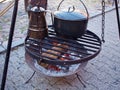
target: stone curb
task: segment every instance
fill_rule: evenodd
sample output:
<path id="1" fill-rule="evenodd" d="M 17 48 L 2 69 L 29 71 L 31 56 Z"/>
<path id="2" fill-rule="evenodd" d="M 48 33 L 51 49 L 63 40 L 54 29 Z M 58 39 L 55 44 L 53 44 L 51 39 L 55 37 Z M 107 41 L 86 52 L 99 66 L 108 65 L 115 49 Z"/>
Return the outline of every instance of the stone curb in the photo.
<path id="1" fill-rule="evenodd" d="M 21 45 L 24 45 L 24 40 L 26 39 L 22 38 L 24 39 L 21 39 L 17 41 L 12 42 L 12 48 L 11 46 L 12 49 Z M 0 54 L 6 51 L 7 49 L 7 42 L 5 45 L 1 46 L 0 47 Z M 93 14 L 95 15 L 90 16 L 89 20 L 90 19 L 94 18 L 102 14 L 101 12 L 97 13 Z M 105 13 L 109 12 L 116 9 L 114 8 L 116 7 L 113 7 L 109 8 L 109 9 L 105 11 Z M 120 6 L 117 7 L 120 8 Z"/>
<path id="2" fill-rule="evenodd" d="M 11 46 L 12 49 L 19 46 L 24 45 L 24 40 L 26 39 L 22 38 L 24 39 L 20 39 L 16 41 L 12 42 L 12 48 Z M 0 46 L 0 54 L 6 52 L 7 48 L 7 43 L 6 43 L 2 46 Z"/>
<path id="3" fill-rule="evenodd" d="M 100 15 L 102 15 L 102 13 L 96 13 L 93 15 L 91 15 L 90 19 L 94 18 Z M 104 12 L 107 13 L 111 11 L 115 10 L 115 7 L 113 7 L 109 8 L 109 9 Z M 120 5 L 117 7 L 120 8 Z"/>

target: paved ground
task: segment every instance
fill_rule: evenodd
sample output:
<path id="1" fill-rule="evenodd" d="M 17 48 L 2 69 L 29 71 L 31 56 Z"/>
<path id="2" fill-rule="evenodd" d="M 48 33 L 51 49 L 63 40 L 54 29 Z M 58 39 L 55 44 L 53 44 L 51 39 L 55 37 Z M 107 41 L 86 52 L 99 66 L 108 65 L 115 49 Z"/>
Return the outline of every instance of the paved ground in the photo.
<path id="1" fill-rule="evenodd" d="M 105 38 L 106 42 L 102 45 L 102 50 L 100 54 L 95 58 L 93 60 L 89 61 L 86 67 L 78 72 L 79 75 L 81 75 L 83 81 L 84 79 L 86 87 L 85 89 L 83 86 L 76 77 L 75 75 L 70 76 L 61 78 L 56 78 L 50 77 L 40 74 L 41 75 L 36 74 L 28 84 L 25 84 L 26 80 L 30 77 L 33 72 L 34 71 L 30 68 L 28 66 L 25 62 L 24 53 L 25 53 L 24 48 L 24 46 L 19 47 L 15 48 L 16 49 L 11 52 L 10 62 L 9 64 L 8 75 L 6 85 L 6 90 L 120 90 L 120 46 L 120 42 L 118 32 L 116 17 L 115 11 L 111 11 L 106 14 L 106 21 Z M 89 21 L 88 28 L 90 30 L 97 34 L 99 37 L 101 34 L 101 16 L 97 16 L 99 17 L 94 18 Z M 5 58 L 5 54 L 3 53 L 4 54 L 0 54 L 0 79 L 1 81 L 3 68 Z"/>
<path id="2" fill-rule="evenodd" d="M 88 62 L 87 66 L 79 72 L 77 73 L 80 75 L 86 86 L 86 88 L 84 88 L 82 84 L 81 84 L 76 76 L 77 75 L 67 76 L 69 77 L 57 78 L 50 77 L 40 74 L 35 74 L 35 75 L 31 80 L 29 83 L 25 84 L 25 83 L 29 78 L 32 75 L 33 71 L 25 62 L 24 53 L 25 53 L 24 48 L 24 46 L 16 47 L 13 51 L 12 49 L 10 60 L 7 79 L 5 90 L 120 90 L 120 47 L 120 42 L 118 32 L 116 17 L 114 9 L 113 11 L 106 13 L 106 21 L 105 38 L 106 42 L 102 45 L 102 50 L 98 56 L 92 60 Z M 101 36 L 101 16 L 99 16 L 89 20 L 88 29 L 94 32 L 95 33 L 99 36 Z M 0 82 L 2 78 L 3 67 L 5 58 L 5 53 L 1 53 L 0 56 Z M 23 17 L 24 19 L 24 14 Z"/>

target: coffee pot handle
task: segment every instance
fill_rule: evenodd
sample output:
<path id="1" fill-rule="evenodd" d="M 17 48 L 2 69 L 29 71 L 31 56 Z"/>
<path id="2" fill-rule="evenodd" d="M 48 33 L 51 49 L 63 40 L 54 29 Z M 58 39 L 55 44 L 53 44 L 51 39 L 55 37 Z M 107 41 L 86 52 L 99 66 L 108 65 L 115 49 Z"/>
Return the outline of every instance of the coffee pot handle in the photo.
<path id="1" fill-rule="evenodd" d="M 54 16 L 53 12 L 49 10 L 45 10 L 46 13 L 50 13 L 52 22 L 52 23 L 53 24 L 48 26 L 53 26 L 54 22 L 54 18 L 53 20 Z"/>

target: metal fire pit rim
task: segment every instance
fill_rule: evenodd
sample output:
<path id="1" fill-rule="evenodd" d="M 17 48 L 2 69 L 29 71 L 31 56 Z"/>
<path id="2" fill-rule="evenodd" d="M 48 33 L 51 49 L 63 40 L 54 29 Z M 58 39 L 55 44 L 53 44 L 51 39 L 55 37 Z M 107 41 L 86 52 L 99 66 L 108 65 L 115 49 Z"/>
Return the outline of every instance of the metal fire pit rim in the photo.
<path id="1" fill-rule="evenodd" d="M 66 61 L 56 60 L 52 60 L 42 59 L 42 62 L 49 64 L 58 65 L 69 65 L 76 64 L 88 61 L 92 59 L 98 55 L 100 53 L 101 49 L 101 41 L 99 37 L 94 33 L 88 30 L 87 31 L 87 32 L 92 34 L 98 41 L 100 45 L 99 49 L 94 53 L 96 54 L 90 55 L 88 56 L 83 58 L 72 61 Z M 26 51 L 32 58 L 36 58 L 34 59 L 39 60 L 40 58 L 41 57 L 34 54 L 26 47 L 25 48 Z"/>

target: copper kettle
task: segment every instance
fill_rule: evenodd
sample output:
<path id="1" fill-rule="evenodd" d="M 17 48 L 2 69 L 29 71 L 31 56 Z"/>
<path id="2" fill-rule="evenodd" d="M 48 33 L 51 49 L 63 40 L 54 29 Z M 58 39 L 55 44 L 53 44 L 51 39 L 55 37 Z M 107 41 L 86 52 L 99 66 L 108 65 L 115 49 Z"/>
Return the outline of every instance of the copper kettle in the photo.
<path id="1" fill-rule="evenodd" d="M 44 8 L 36 6 L 33 7 L 29 5 L 27 9 L 28 13 L 29 20 L 28 33 L 28 37 L 36 39 L 42 39 L 48 35 L 48 28 L 46 22 L 45 16 L 46 12 L 45 12 Z"/>

